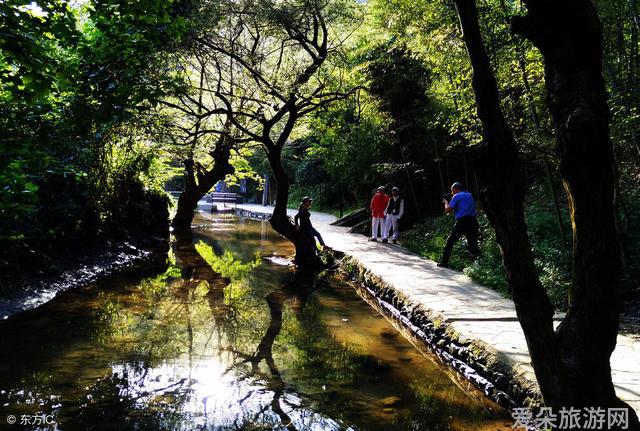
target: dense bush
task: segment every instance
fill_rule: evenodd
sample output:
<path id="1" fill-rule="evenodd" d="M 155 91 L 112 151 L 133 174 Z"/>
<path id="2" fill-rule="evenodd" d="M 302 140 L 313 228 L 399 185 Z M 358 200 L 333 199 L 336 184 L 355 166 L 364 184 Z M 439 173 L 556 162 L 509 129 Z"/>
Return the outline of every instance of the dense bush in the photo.
<path id="1" fill-rule="evenodd" d="M 160 187 L 155 170 L 157 155 L 137 134 L 135 116 L 152 105 L 154 99 L 179 88 L 180 84 L 171 72 L 159 67 L 161 50 L 180 40 L 185 24 L 177 14 L 175 2 L 144 0 L 133 2 L 114 2 L 98 0 L 73 4 L 47 0 L 27 5 L 22 2 L 0 2 L 0 129 L 4 131 L 0 137 L 0 268 L 20 272 L 23 267 L 35 270 L 46 265 L 51 257 L 69 250 L 78 251 L 100 243 L 110 236 L 127 237 L 139 226 L 148 228 L 156 224 L 155 217 L 144 216 L 151 209 L 166 223 L 166 199 L 156 194 Z"/>

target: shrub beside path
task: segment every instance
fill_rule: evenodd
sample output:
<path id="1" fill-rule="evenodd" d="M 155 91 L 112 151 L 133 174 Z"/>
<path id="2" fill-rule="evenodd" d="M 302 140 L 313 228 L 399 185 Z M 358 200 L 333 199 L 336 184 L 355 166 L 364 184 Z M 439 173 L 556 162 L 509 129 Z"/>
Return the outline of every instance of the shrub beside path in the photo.
<path id="1" fill-rule="evenodd" d="M 475 283 L 462 274 L 451 270 L 437 267 L 436 263 L 416 255 L 398 245 L 369 242 L 366 236 L 348 233 L 348 228 L 329 225 L 337 218 L 332 215 L 312 211 L 311 219 L 314 226 L 322 235 L 327 245 L 349 256 L 413 303 L 438 315 L 461 337 L 483 347 L 486 351 L 512 370 L 521 382 L 529 382 L 536 391 L 537 386 L 525 339 L 516 315 L 513 302 L 490 289 Z M 617 346 L 611 358 L 612 376 L 617 395 L 632 406 L 640 416 L 640 342 L 628 335 L 618 334 Z M 270 214 L 274 207 L 242 204 L 238 209 L 256 213 Z M 562 316 L 558 315 L 555 323 L 560 323 Z M 291 215 L 295 215 L 296 210 L 288 210 Z"/>

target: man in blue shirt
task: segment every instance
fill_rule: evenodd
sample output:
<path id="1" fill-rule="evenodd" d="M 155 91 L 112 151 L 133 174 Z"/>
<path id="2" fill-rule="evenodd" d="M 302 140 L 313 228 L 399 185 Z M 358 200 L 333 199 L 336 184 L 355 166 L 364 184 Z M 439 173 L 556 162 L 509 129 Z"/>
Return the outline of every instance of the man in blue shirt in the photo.
<path id="1" fill-rule="evenodd" d="M 437 265 L 441 267 L 448 267 L 449 260 L 454 243 L 464 235 L 467 241 L 467 247 L 471 255 L 475 258 L 479 255 L 478 240 L 478 224 L 476 216 L 476 205 L 473 197 L 469 192 L 465 191 L 461 183 L 455 182 L 451 187 L 451 191 L 452 197 L 450 202 L 443 198 L 445 213 L 454 213 L 456 222 L 447 240 L 440 263 Z"/>

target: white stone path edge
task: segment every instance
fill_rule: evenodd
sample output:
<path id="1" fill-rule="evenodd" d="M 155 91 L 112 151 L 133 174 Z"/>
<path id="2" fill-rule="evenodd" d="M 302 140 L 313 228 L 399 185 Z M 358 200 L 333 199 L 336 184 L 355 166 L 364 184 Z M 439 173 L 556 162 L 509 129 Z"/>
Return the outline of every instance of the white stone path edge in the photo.
<path id="1" fill-rule="evenodd" d="M 508 362 L 515 374 L 537 386 L 524 335 L 517 319 L 513 302 L 490 289 L 475 283 L 462 274 L 448 269 L 438 268 L 434 262 L 418 256 L 397 245 L 369 242 L 367 237 L 357 234 L 349 234 L 347 228 L 329 225 L 337 218 L 331 215 L 312 211 L 311 221 L 329 246 L 350 256 L 371 272 L 415 303 L 435 313 L 441 314 L 448 325 L 462 337 L 469 341 L 489 346 Z M 618 335 L 616 348 L 611 357 L 612 375 L 618 397 L 630 404 L 640 416 L 640 342 L 627 335 Z M 236 207 L 250 212 L 271 214 L 274 207 L 243 204 Z M 296 210 L 288 210 L 290 215 L 295 215 Z"/>

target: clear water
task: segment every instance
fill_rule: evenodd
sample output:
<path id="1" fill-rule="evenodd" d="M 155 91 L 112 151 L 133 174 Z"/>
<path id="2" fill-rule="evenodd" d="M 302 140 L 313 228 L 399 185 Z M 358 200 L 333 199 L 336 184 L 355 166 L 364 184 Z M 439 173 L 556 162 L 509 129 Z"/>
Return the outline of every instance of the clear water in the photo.
<path id="1" fill-rule="evenodd" d="M 476 392 L 461 388 L 437 359 L 417 351 L 389 322 L 363 301 L 349 284 L 333 275 L 316 282 L 293 272 L 283 257 L 293 252 L 288 243 L 272 233 L 269 224 L 228 216 L 199 216 L 192 239 L 178 241 L 170 253 L 167 266 L 110 277 L 61 295 L 41 307 L 0 322 L 0 429 L 116 430 L 367 430 L 510 429 L 510 421 L 505 411 Z M 35 414 L 48 414 L 50 424 L 34 425 Z M 17 424 L 7 424 L 8 415 L 16 417 Z M 31 424 L 20 425 L 24 414 Z"/>

